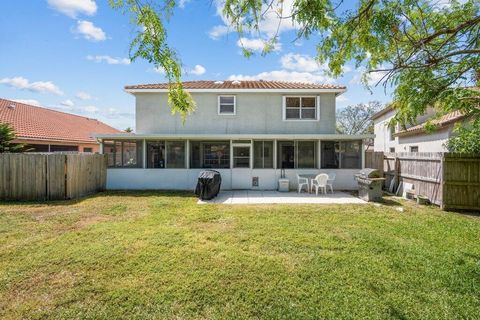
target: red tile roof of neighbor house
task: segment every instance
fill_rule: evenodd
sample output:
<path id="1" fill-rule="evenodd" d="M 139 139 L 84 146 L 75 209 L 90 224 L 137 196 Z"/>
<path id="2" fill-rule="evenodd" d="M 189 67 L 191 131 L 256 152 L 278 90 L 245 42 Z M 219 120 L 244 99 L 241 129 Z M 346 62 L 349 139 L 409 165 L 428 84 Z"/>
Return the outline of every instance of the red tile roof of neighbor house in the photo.
<path id="1" fill-rule="evenodd" d="M 214 80 L 207 81 L 203 80 L 201 81 L 187 81 L 183 82 L 184 89 L 233 89 L 285 89 L 338 89 L 342 90 L 347 88 L 345 86 L 325 84 L 294 82 L 278 81 L 256 80 L 236 81 L 238 80 L 212 81 Z M 125 90 L 140 89 L 168 89 L 169 85 L 168 83 L 158 83 L 156 84 L 149 84 L 129 85 L 125 86 Z"/>
<path id="2" fill-rule="evenodd" d="M 437 119 L 431 120 L 431 124 L 437 128 L 441 128 L 445 126 L 456 122 L 466 117 L 461 111 L 457 110 L 452 112 L 448 113 Z M 400 136 L 419 133 L 424 131 L 426 123 L 422 123 L 406 129 L 395 133 L 395 136 Z"/>
<path id="3" fill-rule="evenodd" d="M 95 133 L 103 133 L 110 134 L 123 132 L 94 119 L 75 115 L 13 101 L 0 98 L 0 122 L 8 123 L 13 126 L 17 137 L 21 139 L 62 141 L 86 143 L 95 143 L 96 141 L 91 135 Z"/>

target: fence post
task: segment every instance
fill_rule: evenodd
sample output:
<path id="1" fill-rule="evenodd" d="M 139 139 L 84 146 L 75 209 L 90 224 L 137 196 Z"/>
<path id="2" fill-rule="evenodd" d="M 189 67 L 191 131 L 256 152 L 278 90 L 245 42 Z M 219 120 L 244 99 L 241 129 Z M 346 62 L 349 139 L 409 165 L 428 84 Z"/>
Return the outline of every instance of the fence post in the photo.
<path id="1" fill-rule="evenodd" d="M 393 193 L 396 194 L 396 189 L 397 191 L 400 184 L 400 162 L 398 156 L 397 158 L 397 153 L 395 153 L 394 164 L 394 182 Z"/>
<path id="2" fill-rule="evenodd" d="M 441 191 L 442 199 L 441 197 L 440 208 L 443 210 L 445 210 L 445 191 L 446 187 L 445 180 L 445 153 L 443 153 L 441 159 L 441 173 L 442 171 L 440 187 L 441 187 Z"/>

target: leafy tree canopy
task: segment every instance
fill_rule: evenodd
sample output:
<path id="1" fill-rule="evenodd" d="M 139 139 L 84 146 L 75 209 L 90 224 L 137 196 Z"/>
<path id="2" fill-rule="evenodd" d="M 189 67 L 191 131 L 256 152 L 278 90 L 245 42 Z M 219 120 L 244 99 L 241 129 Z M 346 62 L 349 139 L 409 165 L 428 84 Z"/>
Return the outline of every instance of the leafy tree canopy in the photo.
<path id="1" fill-rule="evenodd" d="M 424 113 L 427 107 L 434 107 L 442 113 L 458 110 L 476 118 L 479 112 L 480 96 L 478 91 L 467 90 L 466 87 L 478 85 L 480 70 L 480 0 L 356 0 L 353 10 L 347 10 L 343 0 L 293 0 L 292 10 L 284 10 L 284 0 L 224 0 L 223 14 L 240 37 L 245 33 L 260 33 L 259 26 L 270 9 L 275 11 L 281 20 L 288 18 L 296 25 L 299 38 L 320 37 L 317 47 L 317 60 L 321 63 L 327 62 L 332 76 L 340 76 L 345 65 L 353 61 L 357 68 L 365 70 L 363 81 L 366 86 L 371 72 L 380 72 L 383 77 L 379 83 L 392 88 L 395 104 L 399 111 L 395 118 L 396 122 L 415 122 L 416 117 Z M 109 0 L 111 5 L 131 15 L 133 24 L 139 27 L 137 33 L 132 41 L 130 55 L 132 59 L 142 58 L 163 69 L 170 84 L 169 101 L 174 112 L 180 112 L 184 117 L 196 106 L 191 96 L 183 90 L 181 79 L 181 64 L 175 51 L 169 46 L 164 25 L 171 15 L 177 0 Z M 278 41 L 278 33 L 266 41 L 264 54 Z M 248 56 L 252 53 L 244 48 L 244 55 Z M 283 12 L 290 12 L 286 17 Z"/>
<path id="2" fill-rule="evenodd" d="M 380 102 L 376 101 L 372 101 L 366 104 L 361 103 L 356 105 L 350 105 L 346 107 L 337 113 L 337 132 L 343 134 L 374 134 L 373 123 L 371 119 L 372 115 L 381 110 L 383 106 Z"/>
<path id="3" fill-rule="evenodd" d="M 448 140 L 446 144 L 447 149 L 451 152 L 460 153 L 471 154 L 475 154 L 480 155 L 480 120 L 479 118 L 473 119 L 467 123 L 467 127 L 459 126 L 455 127 L 456 135 Z"/>

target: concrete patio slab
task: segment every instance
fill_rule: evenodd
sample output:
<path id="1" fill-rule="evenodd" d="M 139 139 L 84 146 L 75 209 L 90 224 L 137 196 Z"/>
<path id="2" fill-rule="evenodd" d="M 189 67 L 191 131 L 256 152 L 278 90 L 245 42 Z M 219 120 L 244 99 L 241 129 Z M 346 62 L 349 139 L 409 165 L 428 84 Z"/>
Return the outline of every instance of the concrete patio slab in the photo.
<path id="1" fill-rule="evenodd" d="M 247 190 L 236 190 L 232 191 L 221 191 L 217 197 L 211 200 L 198 200 L 198 204 L 366 204 L 367 202 L 345 192 L 336 191 L 335 193 L 321 194 L 317 196 L 314 194 L 290 192 L 287 193 L 275 191 Z"/>

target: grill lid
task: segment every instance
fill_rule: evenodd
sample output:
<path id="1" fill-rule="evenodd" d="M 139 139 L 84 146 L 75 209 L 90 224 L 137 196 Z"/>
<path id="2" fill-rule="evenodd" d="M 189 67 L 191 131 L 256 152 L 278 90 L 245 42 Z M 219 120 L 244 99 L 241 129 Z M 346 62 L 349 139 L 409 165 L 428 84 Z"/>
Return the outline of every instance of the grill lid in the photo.
<path id="1" fill-rule="evenodd" d="M 362 178 L 381 178 L 381 176 L 379 170 L 371 168 L 364 168 L 366 169 L 362 169 L 359 173 L 358 176 Z"/>

